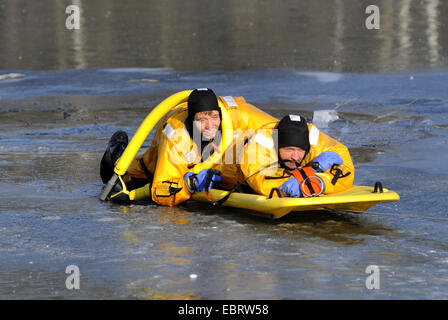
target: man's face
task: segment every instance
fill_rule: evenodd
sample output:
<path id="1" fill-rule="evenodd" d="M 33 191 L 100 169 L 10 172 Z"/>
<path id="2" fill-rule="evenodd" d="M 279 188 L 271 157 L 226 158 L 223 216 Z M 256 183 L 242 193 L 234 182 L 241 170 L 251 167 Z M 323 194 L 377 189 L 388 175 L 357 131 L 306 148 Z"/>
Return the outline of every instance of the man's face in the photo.
<path id="1" fill-rule="evenodd" d="M 212 111 L 197 112 L 194 117 L 194 123 L 198 129 L 200 129 L 201 134 L 204 138 L 208 140 L 212 140 L 215 136 L 215 135 L 219 128 L 220 124 L 220 118 L 219 113 L 216 109 Z"/>
<path id="2" fill-rule="evenodd" d="M 288 146 L 290 147 L 283 147 L 279 148 L 279 157 L 284 163 L 287 168 L 292 170 L 296 169 L 297 165 L 295 163 L 300 164 L 303 159 L 305 155 L 306 151 L 298 147 L 292 146 Z"/>

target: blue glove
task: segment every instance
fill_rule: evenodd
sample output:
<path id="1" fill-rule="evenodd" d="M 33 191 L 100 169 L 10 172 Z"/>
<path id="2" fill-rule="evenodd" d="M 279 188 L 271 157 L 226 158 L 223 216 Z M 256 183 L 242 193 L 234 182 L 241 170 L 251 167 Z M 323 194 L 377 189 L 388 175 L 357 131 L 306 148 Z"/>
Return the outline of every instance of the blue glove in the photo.
<path id="1" fill-rule="evenodd" d="M 196 176 L 196 187 L 198 191 L 204 191 L 205 189 L 205 185 L 207 178 L 207 176 L 212 169 L 202 169 Z M 212 179 L 209 186 L 209 189 L 217 188 L 219 184 L 222 180 L 222 177 L 220 176 L 220 172 L 216 169 L 214 175 L 213 173 Z"/>
<path id="2" fill-rule="evenodd" d="M 335 164 L 340 165 L 344 162 L 343 161 L 339 154 L 335 152 L 331 151 L 324 151 L 318 156 L 313 160 L 313 164 L 318 163 L 319 166 L 322 171 L 325 172 Z"/>
<path id="3" fill-rule="evenodd" d="M 281 185 L 279 189 L 287 196 L 290 197 L 297 197 L 297 198 L 302 196 L 302 193 L 298 182 L 296 178 L 295 177 L 291 177 L 282 185 Z"/>
<path id="4" fill-rule="evenodd" d="M 192 193 L 196 191 L 204 191 L 207 177 L 211 169 L 202 169 L 197 175 L 192 172 L 187 172 L 184 177 L 185 182 L 188 190 Z M 222 179 L 218 170 L 216 170 L 212 177 L 209 187 L 208 189 L 217 188 Z"/>

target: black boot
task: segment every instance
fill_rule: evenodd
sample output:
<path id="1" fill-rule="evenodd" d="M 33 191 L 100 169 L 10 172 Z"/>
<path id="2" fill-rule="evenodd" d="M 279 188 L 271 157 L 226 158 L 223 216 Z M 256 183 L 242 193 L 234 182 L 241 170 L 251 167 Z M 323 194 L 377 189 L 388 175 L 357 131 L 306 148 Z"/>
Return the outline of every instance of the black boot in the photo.
<path id="1" fill-rule="evenodd" d="M 103 183 L 107 183 L 111 178 L 114 172 L 113 172 L 115 164 L 126 148 L 128 144 L 128 135 L 123 131 L 118 130 L 114 133 L 110 139 L 106 150 L 102 158 L 100 166 L 100 173 Z"/>

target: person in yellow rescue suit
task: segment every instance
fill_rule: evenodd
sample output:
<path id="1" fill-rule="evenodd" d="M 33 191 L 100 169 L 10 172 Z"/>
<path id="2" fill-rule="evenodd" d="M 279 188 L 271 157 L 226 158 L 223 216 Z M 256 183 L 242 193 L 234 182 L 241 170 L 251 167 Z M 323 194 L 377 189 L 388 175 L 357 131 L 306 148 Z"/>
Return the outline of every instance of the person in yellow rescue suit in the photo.
<path id="1" fill-rule="evenodd" d="M 243 97 L 219 97 L 219 101 L 212 89 L 194 89 L 189 96 L 188 101 L 176 107 L 161 120 L 157 128 L 150 148 L 143 155 L 135 157 L 123 179 L 130 190 L 149 183 L 151 199 L 161 205 L 173 206 L 189 199 L 195 191 L 204 191 L 207 178 L 212 180 L 208 188 L 216 188 L 221 181 L 220 188 L 231 188 L 238 180 L 242 178 L 236 166 L 229 166 L 224 163 L 236 163 L 234 140 L 237 140 L 239 135 L 244 135 L 247 130 L 254 130 L 266 124 L 279 121 L 273 117 L 252 105 L 247 103 Z M 102 165 L 102 179 L 105 184 L 113 173 L 113 166 Z M 117 153 L 112 159 L 114 164 L 117 160 L 118 151 L 110 150 Z M 124 150 L 127 143 L 127 136 L 126 141 L 119 150 Z M 110 142 L 109 147 L 114 144 Z"/>
<path id="2" fill-rule="evenodd" d="M 287 115 L 276 123 L 267 125 L 256 132 L 244 147 L 244 152 L 241 157 L 239 166 L 248 184 L 255 192 L 269 197 L 277 189 L 281 196 L 294 197 L 304 197 L 335 193 L 349 189 L 352 185 L 354 180 L 354 168 L 348 148 L 339 142 L 320 131 L 315 125 L 309 123 L 302 117 L 298 115 Z"/>

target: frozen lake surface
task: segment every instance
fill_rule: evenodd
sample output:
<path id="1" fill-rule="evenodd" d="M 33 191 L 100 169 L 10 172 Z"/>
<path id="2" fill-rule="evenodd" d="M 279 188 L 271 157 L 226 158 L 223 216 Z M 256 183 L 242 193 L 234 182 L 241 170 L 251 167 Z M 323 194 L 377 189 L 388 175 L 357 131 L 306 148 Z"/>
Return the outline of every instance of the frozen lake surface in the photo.
<path id="1" fill-rule="evenodd" d="M 52 71 L 16 71 L 26 76 L 0 81 L 0 174 L 1 178 L 0 225 L 0 298 L 70 298 L 229 299 L 446 299 L 448 295 L 448 213 L 446 201 L 447 185 L 448 75 L 446 71 L 421 73 L 361 74 L 295 70 L 289 69 L 189 73 L 165 69 L 114 68 Z M 372 185 L 377 181 L 400 194 L 401 202 L 375 205 L 364 214 L 320 213 L 292 214 L 279 221 L 264 220 L 224 207 L 217 210 L 205 204 L 189 203 L 174 208 L 160 207 L 152 204 L 122 205 L 99 201 L 102 185 L 99 176 L 99 162 L 109 138 L 117 129 L 126 130 L 131 137 L 149 111 L 166 96 L 181 90 L 205 86 L 213 88 L 218 95 L 244 96 L 249 102 L 278 117 L 291 113 L 299 113 L 311 121 L 316 111 L 320 118 L 320 129 L 347 145 L 351 151 L 356 167 L 355 184 Z M 81 273 L 81 290 L 68 291 L 65 287 L 67 265 L 77 265 Z M 381 286 L 379 290 L 366 290 L 366 267 L 377 264 L 380 271 Z"/>

